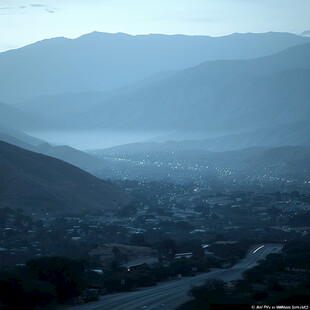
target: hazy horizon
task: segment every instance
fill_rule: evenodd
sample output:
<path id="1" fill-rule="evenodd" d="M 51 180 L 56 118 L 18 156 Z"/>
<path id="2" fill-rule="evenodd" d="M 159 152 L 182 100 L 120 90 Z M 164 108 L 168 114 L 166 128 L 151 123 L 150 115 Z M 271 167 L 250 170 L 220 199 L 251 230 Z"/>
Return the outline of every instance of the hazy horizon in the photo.
<path id="1" fill-rule="evenodd" d="M 98 3 L 93 0 L 85 2 L 81 0 L 60 2 L 53 0 L 44 1 L 40 0 L 32 3 L 22 0 L 7 1 L 3 0 L 0 4 L 0 27 L 3 31 L 2 39 L 0 43 L 0 52 L 21 47 L 44 39 L 64 36 L 70 38 L 75 38 L 87 33 L 95 31 L 113 33 L 121 32 L 131 34 L 152 33 L 196 35 L 221 36 L 236 33 L 262 33 L 271 31 L 278 32 L 287 32 L 302 35 L 309 35 L 310 26 L 308 13 L 310 9 L 310 3 L 304 0 L 300 0 L 292 2 L 288 0 L 260 1 L 255 0 L 250 3 L 241 0 L 235 1 L 226 0 L 218 1 L 205 1 L 197 0 L 189 2 L 172 0 L 163 2 L 150 0 L 142 3 L 137 0 L 126 3 L 126 1 L 119 1 L 112 3 L 105 1 Z"/>
<path id="2" fill-rule="evenodd" d="M 119 31 L 117 32 L 110 32 L 93 30 L 89 32 L 83 33 L 73 37 L 65 36 L 61 35 L 57 36 L 48 37 L 29 42 L 24 45 L 14 47 L 10 47 L 6 49 L 2 50 L 0 44 L 0 54 L 5 52 L 22 48 L 31 45 L 47 40 L 51 40 L 60 38 L 64 38 L 70 40 L 74 40 L 95 33 L 115 35 L 127 35 L 133 37 L 158 35 L 167 36 L 178 36 L 199 37 L 203 37 L 218 38 L 225 37 L 233 35 L 241 35 L 256 34 L 279 33 L 285 33 L 308 38 L 310 34 L 297 33 L 284 31 L 275 31 L 271 30 L 263 32 L 233 32 L 225 34 L 216 35 L 202 34 L 198 34 L 176 33 L 161 33 L 157 32 L 141 33 L 131 33 Z"/>

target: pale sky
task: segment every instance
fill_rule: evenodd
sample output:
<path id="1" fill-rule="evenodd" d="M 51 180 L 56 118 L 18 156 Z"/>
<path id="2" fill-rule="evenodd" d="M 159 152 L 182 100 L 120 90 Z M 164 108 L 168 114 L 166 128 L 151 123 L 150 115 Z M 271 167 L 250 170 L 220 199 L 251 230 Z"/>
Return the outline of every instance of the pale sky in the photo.
<path id="1" fill-rule="evenodd" d="M 299 34 L 310 35 L 310 0 L 100 0 L 0 0 L 0 51 L 17 48 L 43 39 L 61 36 L 72 38 L 94 31 L 109 32 L 122 32 L 132 34 L 145 34 L 152 33 L 201 35 L 220 36 L 238 32 L 242 33 L 251 32 L 266 32 L 270 31 L 289 32 Z"/>

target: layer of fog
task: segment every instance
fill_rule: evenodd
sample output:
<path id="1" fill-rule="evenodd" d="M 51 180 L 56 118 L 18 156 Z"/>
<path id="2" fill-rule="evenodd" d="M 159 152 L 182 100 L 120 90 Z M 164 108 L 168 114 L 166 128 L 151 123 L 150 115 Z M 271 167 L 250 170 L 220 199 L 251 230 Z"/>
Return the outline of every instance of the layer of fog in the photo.
<path id="1" fill-rule="evenodd" d="M 161 132 L 139 131 L 118 131 L 96 130 L 48 130 L 42 131 L 36 130 L 38 131 L 27 131 L 26 133 L 32 136 L 43 140 L 53 145 L 67 145 L 80 150 L 84 151 L 109 148 L 122 145 L 134 143 L 151 142 L 164 143 L 168 141 L 176 141 L 210 139 L 226 135 L 229 133 L 221 132 Z"/>
<path id="2" fill-rule="evenodd" d="M 28 131 L 27 134 L 39 138 L 48 142 L 54 145 L 68 145 L 72 147 L 80 150 L 103 149 L 116 146 L 130 143 L 141 142 L 146 142 L 150 141 L 163 134 L 158 132 L 156 133 L 145 132 L 115 131 L 82 131 L 76 130 L 74 131 Z"/>

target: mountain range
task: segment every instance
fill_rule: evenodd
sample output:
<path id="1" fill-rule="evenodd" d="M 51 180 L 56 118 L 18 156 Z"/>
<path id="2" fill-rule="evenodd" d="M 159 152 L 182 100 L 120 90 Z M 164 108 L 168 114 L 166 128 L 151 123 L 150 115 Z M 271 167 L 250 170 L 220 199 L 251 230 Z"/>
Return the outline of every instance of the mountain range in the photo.
<path id="1" fill-rule="evenodd" d="M 158 137 L 160 138 L 157 140 L 162 140 L 165 142 L 142 142 L 125 144 L 109 148 L 96 150 L 97 154 L 103 153 L 110 154 L 108 153 L 123 154 L 128 153 L 132 154 L 139 153 L 170 151 L 199 150 L 218 152 L 222 152 L 260 146 L 273 147 L 288 146 L 286 145 L 297 146 L 310 145 L 310 125 L 308 121 L 303 121 L 301 122 L 295 122 L 266 127 L 255 130 L 242 133 L 229 134 L 211 138 L 203 139 L 171 140 L 171 136 Z"/>
<path id="2" fill-rule="evenodd" d="M 54 95 L 65 92 L 98 91 L 105 91 L 120 88 L 164 71 L 180 70 L 194 66 L 207 61 L 223 59 L 247 59 L 260 57 L 276 53 L 284 49 L 300 44 L 310 42 L 310 38 L 287 33 L 236 34 L 220 37 L 173 35 L 174 36 L 157 34 L 133 36 L 121 33 L 114 34 L 94 32 L 75 39 L 57 38 L 45 40 L 18 49 L 0 53 L 0 101 L 11 103 L 30 99 L 43 95 Z"/>
<path id="3" fill-rule="evenodd" d="M 18 105 L 19 110 L 34 116 L 38 122 L 46 117 L 54 127 L 69 130 L 113 130 L 154 132 L 160 131 L 174 139 L 176 133 L 182 140 L 182 134 L 188 136 L 192 133 L 200 133 L 199 140 L 204 139 L 210 150 L 225 150 L 222 142 L 235 140 L 234 149 L 252 146 L 277 145 L 302 144 L 308 144 L 309 128 L 307 121 L 310 116 L 310 42 L 289 48 L 276 54 L 255 59 L 210 61 L 191 68 L 168 74 L 163 77 L 137 83 L 132 87 L 127 87 L 120 90 L 106 93 L 102 96 L 103 100 L 99 102 L 100 93 L 79 96 L 75 94 L 57 95 L 54 100 L 50 97 L 48 101 L 32 100 Z M 214 138 L 208 138 L 209 133 L 216 133 Z M 295 131 L 287 132 L 289 128 Z M 251 144 L 244 144 L 248 140 Z"/>
<path id="4" fill-rule="evenodd" d="M 78 92 L 68 92 L 74 90 L 67 86 L 66 92 L 54 95 L 40 87 L 41 96 L 13 104 L 0 104 L 0 123 L 8 124 L 21 129 L 83 131 L 121 131 L 125 136 L 129 132 L 155 133 L 159 137 L 152 141 L 163 142 L 175 140 L 174 145 L 183 149 L 200 144 L 199 149 L 218 151 L 260 146 L 308 145 L 310 129 L 307 123 L 310 116 L 310 43 L 305 43 L 309 38 L 281 33 L 251 34 L 237 34 L 219 38 L 176 36 L 129 36 L 122 34 L 113 35 L 94 33 L 74 40 L 60 39 L 48 40 L 8 53 L 17 58 L 27 54 L 50 57 L 46 45 L 51 51 L 58 50 L 54 54 L 55 59 L 74 50 L 77 56 L 70 59 L 68 63 L 80 59 L 82 64 L 74 63 L 75 78 L 69 79 L 67 75 L 60 76 L 64 85 L 84 76 L 75 72 L 89 62 L 88 52 L 93 51 L 91 61 L 96 61 L 97 67 L 88 66 L 90 80 L 95 76 L 105 58 L 102 53 L 102 60 L 98 60 L 96 53 L 109 42 L 109 49 L 104 52 L 109 53 L 111 66 L 118 62 L 112 58 L 121 56 L 123 67 L 117 67 L 118 76 L 122 76 L 129 64 L 138 67 L 136 56 L 126 57 L 120 48 L 128 44 L 128 54 L 132 47 L 138 44 L 140 52 L 152 57 L 152 64 L 161 63 L 148 75 L 154 75 L 142 81 L 131 77 L 131 84 L 114 90 L 102 91 L 109 86 L 93 91 L 89 85 L 87 91 L 80 85 Z M 161 46 L 160 42 L 168 42 L 164 54 L 158 52 Z M 99 80 L 103 81 L 110 70 L 107 66 Z M 211 60 L 188 67 L 196 62 L 202 62 L 202 55 Z M 62 74 L 62 69 L 56 66 L 48 67 Z M 45 63 L 38 61 L 37 66 L 43 70 Z M 253 58 L 253 57 L 277 51 L 271 55 Z M 195 52 L 189 53 L 190 41 Z M 33 77 L 29 76 L 29 90 Z M 49 79 L 53 74 L 43 74 Z M 180 53 L 171 56 L 172 51 Z M 234 51 L 239 43 L 238 52 Z M 150 45 L 155 51 L 149 51 Z M 118 48 L 118 53 L 111 52 Z"/>

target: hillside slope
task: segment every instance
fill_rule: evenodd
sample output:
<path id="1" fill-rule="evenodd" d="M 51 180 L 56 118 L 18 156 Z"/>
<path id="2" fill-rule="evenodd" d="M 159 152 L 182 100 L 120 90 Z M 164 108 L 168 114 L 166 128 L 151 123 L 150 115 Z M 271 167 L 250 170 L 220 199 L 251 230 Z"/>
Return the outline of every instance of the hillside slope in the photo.
<path id="1" fill-rule="evenodd" d="M 131 198 L 125 193 L 105 182 L 83 171 L 78 168 L 64 162 L 44 155 L 28 151 L 0 141 L 0 207 L 22 208 L 27 213 L 41 214 L 46 212 L 55 213 L 73 213 L 97 211 L 112 211 L 129 203 Z"/>
<path id="2" fill-rule="evenodd" d="M 73 148 L 66 145 L 57 146 L 53 146 L 43 141 L 19 131 L 2 125 L 0 123 L 0 141 L 2 141 L 22 148 L 27 150 L 46 155 L 62 160 L 68 163 L 78 167 L 94 175 L 104 176 L 106 170 L 110 172 L 110 165 L 105 161 L 96 157 L 83 152 Z"/>

